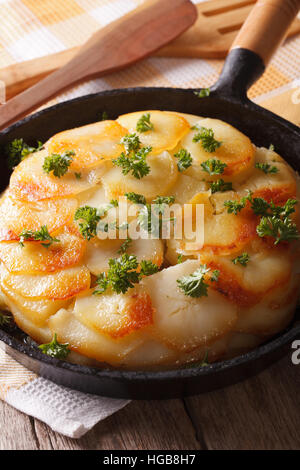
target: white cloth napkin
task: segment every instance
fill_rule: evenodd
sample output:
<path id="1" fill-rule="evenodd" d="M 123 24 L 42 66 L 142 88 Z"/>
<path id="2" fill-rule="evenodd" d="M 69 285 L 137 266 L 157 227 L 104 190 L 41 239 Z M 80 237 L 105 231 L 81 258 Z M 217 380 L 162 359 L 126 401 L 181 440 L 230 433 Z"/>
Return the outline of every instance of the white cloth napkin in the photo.
<path id="1" fill-rule="evenodd" d="M 59 386 L 52 382 L 39 377 L 19 364 L 0 349 L 0 397 L 17 409 L 46 423 L 55 431 L 72 438 L 79 438 L 92 428 L 95 424 L 109 416 L 125 406 L 130 400 L 114 399 L 101 397 L 72 390 L 63 386 Z"/>

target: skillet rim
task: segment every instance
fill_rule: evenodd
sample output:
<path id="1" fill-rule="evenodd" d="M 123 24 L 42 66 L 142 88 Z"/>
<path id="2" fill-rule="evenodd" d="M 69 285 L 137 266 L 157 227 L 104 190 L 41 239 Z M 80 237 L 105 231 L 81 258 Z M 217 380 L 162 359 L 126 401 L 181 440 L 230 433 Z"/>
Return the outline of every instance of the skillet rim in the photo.
<path id="1" fill-rule="evenodd" d="M 226 360 L 213 363 L 206 367 L 199 366 L 174 369 L 158 370 L 124 370 L 115 368 L 111 369 L 100 369 L 64 361 L 47 356 L 37 349 L 16 339 L 13 335 L 0 328 L 0 341 L 16 351 L 37 361 L 61 370 L 66 370 L 87 376 L 92 375 L 100 378 L 120 379 L 126 382 L 144 382 L 146 378 L 153 382 L 175 380 L 179 378 L 186 379 L 211 375 L 217 372 L 228 370 L 250 363 L 279 350 L 300 336 L 300 322 L 292 324 L 274 338 L 246 353 Z M 88 101 L 99 96 L 112 96 L 122 93 L 128 94 L 146 92 L 177 92 L 190 94 L 202 88 L 195 88 L 151 87 L 129 87 L 102 91 L 69 99 L 38 111 L 16 122 L 0 132 L 0 138 L 5 137 L 23 125 L 62 108 L 70 103 Z M 200 100 L 209 100 L 211 96 L 224 101 L 228 104 L 235 104 L 263 114 L 268 118 L 291 131 L 300 139 L 300 128 L 286 120 L 253 102 L 246 97 L 227 95 L 216 88 L 211 90 L 210 96 Z"/>

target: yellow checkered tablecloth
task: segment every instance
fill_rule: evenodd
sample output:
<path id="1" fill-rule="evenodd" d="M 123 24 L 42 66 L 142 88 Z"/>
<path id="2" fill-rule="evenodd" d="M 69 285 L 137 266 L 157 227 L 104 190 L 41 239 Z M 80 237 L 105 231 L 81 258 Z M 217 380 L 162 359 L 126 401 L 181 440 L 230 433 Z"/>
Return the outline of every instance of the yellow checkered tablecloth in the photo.
<path id="1" fill-rule="evenodd" d="M 53 53 L 82 44 L 92 33 L 136 7 L 144 0 L 0 0 L 0 81 L 1 69 L 10 65 Z M 83 434 L 101 419 L 116 411 L 128 402 L 85 395 L 59 387 L 38 377 L 17 363 L 0 349 L 0 397 L 15 407 L 46 422 L 54 429 L 69 436 L 78 437 Z M 99 79 L 92 80 L 74 88 L 54 99 L 47 105 L 85 94 L 116 88 L 136 86 L 206 87 L 216 82 L 224 61 L 186 58 L 170 58 L 152 57 L 127 69 Z M 286 92 L 294 85 L 300 87 L 300 35 L 286 41 L 277 53 L 263 76 L 251 89 L 249 95 L 258 102 L 272 101 L 275 95 L 282 95 L 284 105 L 288 107 L 288 98 L 281 94 Z M 300 91 L 296 97 L 300 102 Z M 202 0 L 194 0 L 195 4 Z M 297 100 L 297 114 L 299 109 Z M 61 408 L 63 402 L 66 406 Z"/>
<path id="2" fill-rule="evenodd" d="M 0 69 L 9 65 L 53 53 L 82 44 L 92 33 L 136 7 L 142 0 L 0 0 L 1 23 L 0 28 Z M 219 60 L 206 60 L 187 58 L 166 58 L 152 57 L 126 70 L 112 74 L 104 78 L 91 81 L 76 87 L 52 101 L 51 104 L 69 98 L 92 92 L 115 88 L 134 86 L 151 86 L 206 87 L 215 82 L 222 67 L 223 61 Z M 250 96 L 260 102 L 288 89 L 295 80 L 300 78 L 300 35 L 287 40 L 277 53 L 264 75 L 250 90 Z M 194 0 L 195 4 L 202 0 Z"/>

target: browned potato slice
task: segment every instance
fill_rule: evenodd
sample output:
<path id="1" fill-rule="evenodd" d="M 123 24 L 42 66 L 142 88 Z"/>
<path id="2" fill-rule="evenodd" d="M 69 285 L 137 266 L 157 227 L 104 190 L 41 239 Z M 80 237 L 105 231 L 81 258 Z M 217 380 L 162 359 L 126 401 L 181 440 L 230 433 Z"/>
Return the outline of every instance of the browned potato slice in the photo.
<path id="1" fill-rule="evenodd" d="M 70 267 L 78 263 L 82 257 L 86 246 L 86 241 L 80 236 L 74 227 L 66 227 L 62 233 L 56 236 L 59 242 L 55 242 L 48 247 L 43 246 L 41 242 L 27 241 L 24 242 L 24 247 L 21 246 L 19 242 L 4 242 L 0 243 L 0 258 L 10 273 L 17 274 L 37 274 L 49 272 L 55 272 L 65 268 Z"/>
<path id="2" fill-rule="evenodd" d="M 186 119 L 178 113 L 163 111 L 143 111 L 141 112 L 136 112 L 123 115 L 118 118 L 118 122 L 131 133 L 137 133 L 143 146 L 151 146 L 153 150 L 153 153 L 160 153 L 166 150 L 170 150 L 176 147 L 177 144 L 189 130 L 190 126 Z M 139 133 L 136 129 L 137 123 L 141 116 L 150 112 L 150 119 L 154 129 L 146 132 Z"/>
<path id="3" fill-rule="evenodd" d="M 1 280 L 2 285 L 7 288 L 24 297 L 34 300 L 48 299 L 61 300 L 70 298 L 90 288 L 90 275 L 89 270 L 83 266 L 81 267 L 74 267 L 59 271 L 53 274 L 39 275 L 19 275 L 11 274 L 6 270 L 2 273 Z"/>
<path id="4" fill-rule="evenodd" d="M 200 131 L 192 130 L 182 139 L 180 146 L 191 153 L 193 160 L 193 164 L 186 172 L 187 175 L 193 176 L 199 179 L 213 180 L 218 179 L 220 175 L 211 176 L 201 168 L 201 163 L 212 158 L 220 160 L 227 165 L 222 176 L 225 179 L 234 181 L 238 178 L 245 177 L 252 168 L 254 163 L 254 155 L 255 151 L 250 139 L 235 128 L 225 122 L 215 119 L 206 118 L 198 120 L 197 126 L 213 130 L 214 134 L 214 138 L 218 141 L 222 142 L 221 146 L 211 153 L 207 152 L 203 147 L 201 142 L 193 142 L 193 137 Z"/>
<path id="5" fill-rule="evenodd" d="M 297 192 L 295 172 L 279 155 L 274 152 L 264 148 L 256 148 L 255 163 L 266 163 L 277 169 L 277 173 L 265 173 L 261 170 L 255 167 L 250 177 L 242 184 L 238 188 L 238 193 L 244 195 L 249 190 L 253 192 L 253 197 L 261 197 L 270 202 L 272 201 L 276 204 L 284 204 L 288 198 L 294 198 Z"/>
<path id="6" fill-rule="evenodd" d="M 120 155 L 124 148 L 119 142 L 128 131 L 115 121 L 107 120 L 87 125 L 82 127 L 64 131 L 53 136 L 45 145 L 49 156 L 51 153 L 60 154 L 68 150 L 75 152 L 70 168 L 76 171 L 97 166 L 102 163 L 103 159 L 111 159 Z"/>
<path id="7" fill-rule="evenodd" d="M 10 305 L 14 305 L 21 315 L 36 326 L 39 327 L 46 327 L 48 319 L 53 315 L 61 308 L 66 308 L 70 302 L 70 300 L 49 300 L 45 299 L 39 300 L 33 300 L 24 297 L 18 294 L 14 291 L 3 285 L 1 287 L 6 298 L 10 303 Z"/>
<path id="8" fill-rule="evenodd" d="M 70 170 L 60 178 L 55 176 L 51 173 L 47 174 L 43 169 L 44 160 L 47 155 L 47 150 L 41 150 L 28 157 L 18 165 L 11 176 L 10 187 L 12 194 L 17 198 L 24 201 L 38 201 L 51 198 L 57 198 L 67 196 L 72 196 L 91 188 L 97 184 L 102 176 L 111 164 L 109 160 L 103 160 L 101 165 L 92 170 L 81 170 L 81 178 L 77 179 L 74 172 Z"/>
<path id="9" fill-rule="evenodd" d="M 88 327 L 79 321 L 73 313 L 67 310 L 61 309 L 53 316 L 49 320 L 48 324 L 53 334 L 57 333 L 59 342 L 68 342 L 72 350 L 101 362 L 107 362 L 113 365 L 123 364 L 126 356 L 143 342 L 143 338 L 134 333 L 120 338 L 114 339 L 107 335 Z"/>
<path id="10" fill-rule="evenodd" d="M 12 197 L 11 193 L 8 190 L 1 199 L 0 204 L 0 240 L 19 240 L 20 233 L 24 230 L 31 230 L 35 231 L 39 230 L 41 226 L 46 225 L 50 233 L 56 232 L 61 228 L 69 224 L 73 217 L 78 204 L 76 198 L 59 198 L 52 200 L 47 200 L 35 202 L 22 202 Z"/>
<path id="11" fill-rule="evenodd" d="M 153 323 L 153 310 L 150 297 L 143 289 L 137 287 L 129 290 L 126 294 L 106 293 L 99 295 L 94 295 L 90 292 L 76 299 L 74 310 L 75 315 L 80 322 L 93 329 L 116 339 L 128 335 L 133 332 L 140 330 Z"/>

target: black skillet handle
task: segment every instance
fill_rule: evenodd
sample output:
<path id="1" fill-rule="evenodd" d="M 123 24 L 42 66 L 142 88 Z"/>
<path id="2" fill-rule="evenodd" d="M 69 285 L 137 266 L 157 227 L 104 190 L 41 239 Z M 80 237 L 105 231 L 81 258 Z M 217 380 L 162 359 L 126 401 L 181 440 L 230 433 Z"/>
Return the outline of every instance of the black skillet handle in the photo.
<path id="1" fill-rule="evenodd" d="M 218 82 L 211 89 L 215 94 L 243 100 L 246 98 L 248 88 L 261 76 L 272 56 L 284 39 L 289 27 L 296 16 L 300 8 L 300 0 L 258 0 L 245 22 L 235 40 L 228 55 Z"/>

